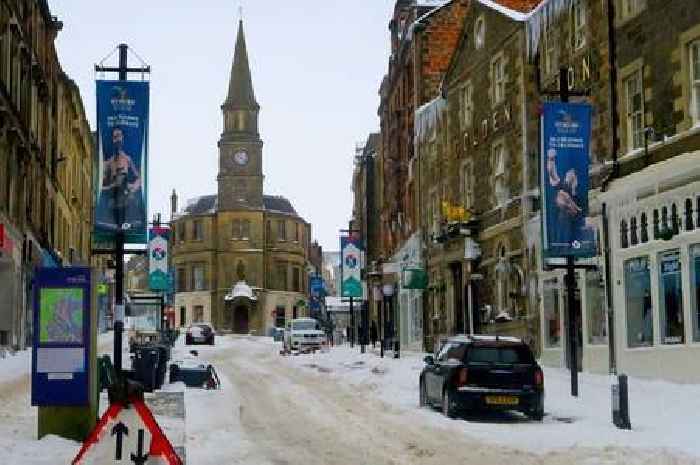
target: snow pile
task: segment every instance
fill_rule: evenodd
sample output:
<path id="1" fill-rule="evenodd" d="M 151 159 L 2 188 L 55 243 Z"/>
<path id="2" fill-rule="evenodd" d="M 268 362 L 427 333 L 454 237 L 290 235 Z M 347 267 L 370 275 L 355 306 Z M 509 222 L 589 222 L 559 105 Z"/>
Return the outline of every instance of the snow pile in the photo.
<path id="1" fill-rule="evenodd" d="M 13 353 L 9 352 L 4 352 L 4 356 L 0 358 L 0 383 L 9 382 L 26 375 L 31 371 L 31 349 L 26 349 L 28 350 L 18 351 Z"/>
<path id="2" fill-rule="evenodd" d="M 575 447 L 628 447 L 638 449 L 667 449 L 700 458 L 700 442 L 696 439 L 699 423 L 693 412 L 700 411 L 700 385 L 681 385 L 657 381 L 629 379 L 632 431 L 618 430 L 611 422 L 610 403 L 610 382 L 607 376 L 580 374 L 580 398 L 571 398 L 569 372 L 559 369 L 544 367 L 546 392 L 544 423 L 534 422 L 519 414 L 505 414 L 468 416 L 466 421 L 454 422 L 429 409 L 418 410 L 418 379 L 423 366 L 422 358 L 425 354 L 402 352 L 402 359 L 392 359 L 392 352 L 385 353 L 385 358 L 378 358 L 378 349 L 360 355 L 359 348 L 334 347 L 327 353 L 284 358 L 285 362 L 304 370 L 310 370 L 319 376 L 329 376 L 363 390 L 392 406 L 412 410 L 434 426 L 455 428 L 475 438 L 501 445 L 506 437 L 509 445 L 525 450 L 536 452 Z"/>

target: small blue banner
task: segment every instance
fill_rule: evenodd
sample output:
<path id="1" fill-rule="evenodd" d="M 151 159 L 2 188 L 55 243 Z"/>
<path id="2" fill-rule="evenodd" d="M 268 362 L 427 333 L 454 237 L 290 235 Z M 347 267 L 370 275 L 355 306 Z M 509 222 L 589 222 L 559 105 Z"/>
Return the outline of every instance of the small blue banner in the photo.
<path id="1" fill-rule="evenodd" d="M 95 236 L 98 241 L 108 240 L 114 237 L 117 231 L 123 231 L 126 243 L 146 243 L 148 118 L 149 102 L 149 83 L 144 81 L 108 81 L 98 80 L 97 85 L 97 143 L 95 211 Z"/>
<path id="2" fill-rule="evenodd" d="M 595 257 L 595 236 L 593 227 L 588 224 L 589 154 L 591 127 L 591 106 L 587 104 L 554 102 L 545 102 L 542 120 L 542 191 L 544 196 L 543 207 L 543 248 L 545 257 Z"/>
<path id="3" fill-rule="evenodd" d="M 32 382 L 31 403 L 35 406 L 64 406 L 87 405 L 89 401 L 89 386 L 90 328 L 91 274 L 89 268 L 71 267 L 69 268 L 38 268 L 35 274 L 34 327 L 32 361 Z"/>

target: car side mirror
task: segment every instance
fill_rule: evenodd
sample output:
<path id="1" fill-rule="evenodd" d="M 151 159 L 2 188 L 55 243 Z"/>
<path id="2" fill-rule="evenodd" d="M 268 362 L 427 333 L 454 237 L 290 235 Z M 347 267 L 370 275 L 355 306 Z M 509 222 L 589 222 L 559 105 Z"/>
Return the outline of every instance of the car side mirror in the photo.
<path id="1" fill-rule="evenodd" d="M 430 365 L 434 364 L 434 360 L 433 356 L 428 356 L 424 357 L 424 362 L 429 365 Z"/>

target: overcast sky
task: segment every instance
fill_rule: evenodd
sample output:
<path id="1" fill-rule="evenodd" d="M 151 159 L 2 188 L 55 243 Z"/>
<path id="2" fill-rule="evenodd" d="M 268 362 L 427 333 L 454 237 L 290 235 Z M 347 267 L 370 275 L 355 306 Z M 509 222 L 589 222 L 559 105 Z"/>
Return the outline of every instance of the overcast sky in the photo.
<path id="1" fill-rule="evenodd" d="M 217 0 L 125 0 L 114 2 L 79 0 L 48 0 L 53 13 L 65 24 L 57 39 L 58 56 L 66 73 L 79 84 L 90 125 L 95 129 L 95 65 L 123 41 L 151 66 L 149 217 L 160 211 L 168 219 L 170 191 L 177 189 L 181 207 L 187 198 L 216 193 L 217 143 L 222 130 L 221 105 L 225 99 L 241 4 L 255 93 L 261 106 L 260 131 L 264 144 L 265 193 L 289 197 L 299 214 L 312 224 L 313 234 L 326 250 L 338 250 L 338 229 L 347 227 L 352 201 L 350 186 L 355 143 L 365 140 L 369 132 L 378 131 L 378 87 L 387 66 L 389 42 L 388 24 L 394 0 L 300 0 L 292 2 L 277 0 L 250 0 L 246 2 Z M 116 56 L 105 64 L 116 64 Z"/>

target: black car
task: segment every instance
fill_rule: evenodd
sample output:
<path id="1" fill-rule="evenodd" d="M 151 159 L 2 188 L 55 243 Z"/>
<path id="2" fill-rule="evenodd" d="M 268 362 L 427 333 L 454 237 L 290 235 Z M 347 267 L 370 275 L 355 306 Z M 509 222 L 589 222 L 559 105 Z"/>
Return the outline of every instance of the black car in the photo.
<path id="1" fill-rule="evenodd" d="M 419 382 L 420 406 L 439 406 L 445 415 L 452 418 L 459 412 L 478 410 L 518 410 L 535 420 L 541 421 L 544 413 L 544 376 L 530 349 L 522 340 L 510 337 L 492 336 L 457 336 L 447 339 L 435 357 L 425 356 L 425 366 L 421 373 Z"/>
<path id="2" fill-rule="evenodd" d="M 199 344 L 205 344 L 214 345 L 215 341 L 215 333 L 210 324 L 204 323 L 195 323 L 188 327 L 185 335 L 186 345 Z"/>

